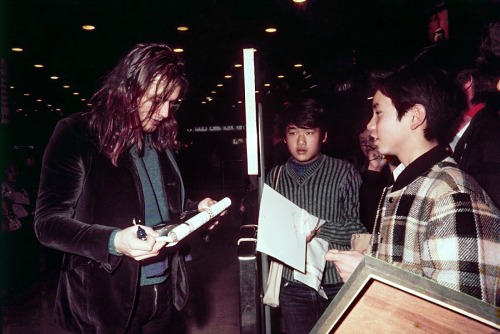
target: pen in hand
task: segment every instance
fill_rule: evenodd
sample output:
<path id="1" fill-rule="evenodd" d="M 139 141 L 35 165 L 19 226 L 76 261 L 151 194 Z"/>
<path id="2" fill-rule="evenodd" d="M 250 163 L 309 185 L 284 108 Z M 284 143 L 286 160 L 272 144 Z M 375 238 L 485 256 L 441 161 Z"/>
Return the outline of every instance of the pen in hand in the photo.
<path id="1" fill-rule="evenodd" d="M 138 238 L 144 241 L 148 240 L 147 239 L 147 235 L 146 231 L 142 228 L 141 227 L 141 226 L 136 224 L 135 219 L 133 220 L 133 224 L 138 226 L 138 229 L 136 233 L 137 237 Z"/>

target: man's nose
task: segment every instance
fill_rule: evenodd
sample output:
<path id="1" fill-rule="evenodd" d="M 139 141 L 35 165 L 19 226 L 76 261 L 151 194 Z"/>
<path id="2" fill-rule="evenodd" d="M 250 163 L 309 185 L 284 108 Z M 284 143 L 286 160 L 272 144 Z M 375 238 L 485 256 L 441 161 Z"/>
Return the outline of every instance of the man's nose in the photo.
<path id="1" fill-rule="evenodd" d="M 306 139 L 305 135 L 301 134 L 299 134 L 297 140 L 298 143 L 302 144 L 306 142 L 305 137 Z"/>
<path id="2" fill-rule="evenodd" d="M 367 125 L 367 129 L 371 131 L 374 129 L 375 122 L 374 120 L 375 116 L 372 116 L 372 117 Z"/>
<path id="3" fill-rule="evenodd" d="M 169 116 L 170 102 L 166 101 L 168 102 L 163 103 L 160 108 L 158 114 L 163 118 L 167 118 Z"/>

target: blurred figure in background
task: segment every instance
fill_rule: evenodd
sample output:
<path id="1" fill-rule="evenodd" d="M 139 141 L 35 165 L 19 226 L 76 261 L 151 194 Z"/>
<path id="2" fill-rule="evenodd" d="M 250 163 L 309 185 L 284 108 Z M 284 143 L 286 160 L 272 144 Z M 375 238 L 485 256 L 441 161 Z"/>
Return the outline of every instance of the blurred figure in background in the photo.
<path id="1" fill-rule="evenodd" d="M 426 49 L 416 58 L 417 62 L 440 67 L 450 73 L 466 94 L 468 107 L 462 118 L 454 138 L 450 144 L 455 159 L 461 168 L 473 177 L 489 195 L 497 206 L 500 206 L 500 143 L 500 94 L 497 90 L 497 86 L 500 76 L 500 68 L 499 63 L 500 57 L 498 41 L 500 33 L 500 22 L 496 22 L 489 25 L 482 45 L 462 43 L 448 41 Z"/>
<path id="2" fill-rule="evenodd" d="M 22 222 L 32 222 L 33 213 L 30 209 L 30 197 L 28 191 L 18 183 L 19 173 L 18 167 L 13 163 L 8 163 L 4 173 L 4 177 L 2 181 L 2 200 L 9 211 L 10 211 Z"/>
<path id="3" fill-rule="evenodd" d="M 392 156 L 385 156 L 379 153 L 374 143 L 374 138 L 370 135 L 370 131 L 366 127 L 359 135 L 359 142 L 361 150 L 365 157 L 365 165 L 361 172 L 362 182 L 359 192 L 360 212 L 360 219 L 367 231 L 371 233 L 373 229 L 378 205 L 384 188 L 392 184 L 393 180 L 392 172 L 398 164 L 397 158 Z"/>

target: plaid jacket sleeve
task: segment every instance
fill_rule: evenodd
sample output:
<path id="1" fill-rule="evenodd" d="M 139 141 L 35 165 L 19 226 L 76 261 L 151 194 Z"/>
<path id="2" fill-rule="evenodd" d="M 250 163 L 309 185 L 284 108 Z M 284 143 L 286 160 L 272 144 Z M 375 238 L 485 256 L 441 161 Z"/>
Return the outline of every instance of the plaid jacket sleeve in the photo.
<path id="1" fill-rule="evenodd" d="M 496 294 L 499 285 L 500 251 L 500 244 L 499 240 L 500 230 L 498 210 L 493 209 L 482 201 L 472 197 L 473 195 L 461 192 L 454 192 L 436 199 L 428 226 L 424 231 L 421 256 L 423 273 L 427 277 L 434 280 L 443 285 L 483 300 L 491 304 L 495 304 Z"/>

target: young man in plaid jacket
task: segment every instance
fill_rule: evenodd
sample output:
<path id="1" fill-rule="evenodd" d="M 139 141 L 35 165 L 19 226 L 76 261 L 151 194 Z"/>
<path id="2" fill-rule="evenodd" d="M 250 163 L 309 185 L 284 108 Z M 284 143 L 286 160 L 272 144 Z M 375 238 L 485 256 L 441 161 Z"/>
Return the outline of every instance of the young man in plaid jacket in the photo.
<path id="1" fill-rule="evenodd" d="M 376 83 L 376 91 L 372 102 L 373 116 L 368 125 L 380 153 L 396 155 L 402 163 L 394 172 L 395 183 L 386 189 L 380 203 L 374 231 L 378 237 L 372 246 L 371 255 L 404 269 L 433 280 L 443 285 L 470 295 L 493 305 L 499 305 L 500 263 L 500 211 L 474 179 L 460 169 L 446 148 L 462 112 L 466 107 L 465 97 L 449 77 L 439 70 L 414 64 L 400 69 Z M 347 280 L 363 256 L 360 252 L 332 250 L 326 254 L 326 259 L 334 262 L 343 280 Z"/>

